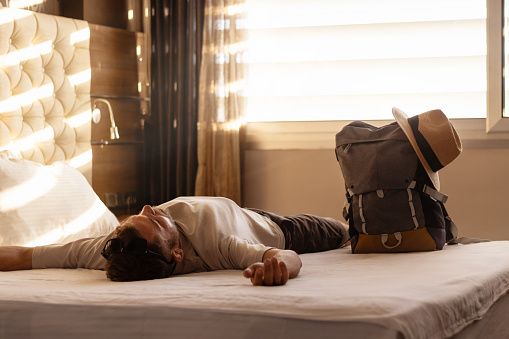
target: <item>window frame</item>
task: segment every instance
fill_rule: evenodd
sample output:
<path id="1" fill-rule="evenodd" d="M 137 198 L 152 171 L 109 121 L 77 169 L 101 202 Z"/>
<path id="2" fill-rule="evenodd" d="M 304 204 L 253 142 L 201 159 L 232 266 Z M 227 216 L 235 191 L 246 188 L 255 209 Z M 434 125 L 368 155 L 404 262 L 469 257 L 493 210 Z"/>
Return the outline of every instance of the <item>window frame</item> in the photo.
<path id="1" fill-rule="evenodd" d="M 487 0 L 487 106 L 486 133 L 494 133 L 509 132 L 509 119 L 503 117 L 504 107 L 504 78 L 503 74 L 504 70 L 504 39 L 503 34 L 505 18 L 504 9 L 504 0 Z"/>
<path id="2" fill-rule="evenodd" d="M 503 31 L 505 19 L 504 10 L 504 0 L 486 0 L 487 8 L 486 30 L 487 34 L 487 57 L 486 61 L 487 73 L 487 118 L 467 119 L 451 119 L 462 140 L 463 146 L 467 148 L 509 148 L 509 117 L 503 117 L 504 103 L 504 48 Z M 335 149 L 335 134 L 352 121 L 339 120 L 337 121 L 304 121 L 264 122 L 248 122 L 246 128 L 246 150 L 277 150 L 300 149 Z M 373 120 L 366 122 L 376 126 L 382 126 L 394 120 Z"/>

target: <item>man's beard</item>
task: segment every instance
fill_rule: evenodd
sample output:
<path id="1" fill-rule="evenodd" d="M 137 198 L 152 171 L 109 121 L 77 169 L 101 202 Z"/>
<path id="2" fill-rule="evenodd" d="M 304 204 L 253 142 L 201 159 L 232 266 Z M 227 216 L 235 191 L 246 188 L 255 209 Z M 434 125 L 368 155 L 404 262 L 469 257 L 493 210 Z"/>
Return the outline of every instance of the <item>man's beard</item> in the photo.
<path id="1" fill-rule="evenodd" d="M 171 249 L 175 246 L 181 247 L 180 246 L 180 229 L 171 216 L 167 211 L 161 208 L 156 207 L 152 207 L 155 212 L 159 214 L 161 214 L 169 219 L 170 224 L 174 225 L 175 227 L 176 236 L 171 238 L 173 239 L 168 243 L 168 244 Z"/>

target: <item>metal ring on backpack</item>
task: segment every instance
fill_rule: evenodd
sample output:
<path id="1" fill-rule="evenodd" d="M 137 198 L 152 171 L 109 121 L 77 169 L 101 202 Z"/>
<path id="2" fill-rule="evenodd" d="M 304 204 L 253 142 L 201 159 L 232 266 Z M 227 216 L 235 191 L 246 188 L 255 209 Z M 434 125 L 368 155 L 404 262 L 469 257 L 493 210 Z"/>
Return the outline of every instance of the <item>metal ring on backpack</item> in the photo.
<path id="1" fill-rule="evenodd" d="M 392 246 L 390 246 L 386 245 L 386 244 L 388 240 L 388 234 L 382 234 L 381 237 L 382 245 L 388 249 L 392 249 L 400 245 L 402 241 L 402 237 L 400 232 L 397 232 L 393 234 L 398 242 L 396 245 Z"/>

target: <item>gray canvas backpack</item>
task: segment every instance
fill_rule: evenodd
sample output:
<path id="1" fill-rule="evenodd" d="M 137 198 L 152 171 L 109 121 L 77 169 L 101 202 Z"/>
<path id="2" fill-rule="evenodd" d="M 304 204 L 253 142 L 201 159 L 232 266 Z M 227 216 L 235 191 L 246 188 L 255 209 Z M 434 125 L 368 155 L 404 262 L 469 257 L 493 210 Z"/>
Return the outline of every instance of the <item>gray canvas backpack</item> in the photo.
<path id="1" fill-rule="evenodd" d="M 457 237 L 457 229 L 444 206 L 447 196 L 439 192 L 435 186 L 439 186 L 434 175 L 436 170 L 430 174 L 429 164 L 439 158 L 442 167 L 455 158 L 461 150 L 461 144 L 451 125 L 458 149 L 457 155 L 446 155 L 447 140 L 431 140 L 442 127 L 436 128 L 430 120 L 440 113 L 433 111 L 408 119 L 413 124 L 417 119 L 417 127 L 412 130 L 406 125 L 402 126 L 401 120 L 382 127 L 376 127 L 361 121 L 355 121 L 344 127 L 336 136 L 336 155 L 344 178 L 347 198 L 343 213 L 350 226 L 352 253 L 426 251 L 442 249 L 444 245 Z M 426 147 L 437 153 L 432 155 L 436 159 L 428 158 Z M 415 141 L 427 137 L 429 141 L 424 144 Z M 434 131 L 429 133 L 426 129 Z"/>

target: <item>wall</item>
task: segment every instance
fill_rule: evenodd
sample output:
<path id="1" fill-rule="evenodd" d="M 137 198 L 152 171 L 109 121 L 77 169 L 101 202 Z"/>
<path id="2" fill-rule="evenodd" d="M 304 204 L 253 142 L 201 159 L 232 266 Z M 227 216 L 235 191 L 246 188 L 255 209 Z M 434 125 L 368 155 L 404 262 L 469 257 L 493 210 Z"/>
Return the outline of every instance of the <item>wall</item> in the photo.
<path id="1" fill-rule="evenodd" d="M 116 215 L 120 216 L 137 212 L 143 199 L 143 187 L 142 182 L 144 167 L 144 138 L 143 121 L 149 109 L 149 99 L 146 93 L 139 92 L 138 86 L 139 82 L 145 83 L 144 74 L 140 70 L 141 58 L 137 58 L 137 46 L 143 46 L 141 33 L 118 28 L 94 24 L 90 24 L 91 82 L 91 106 L 97 105 L 102 111 L 100 123 L 92 125 L 92 143 L 93 161 L 92 186 L 97 194 Z M 107 107 L 101 100 L 107 100 L 111 105 L 120 137 L 118 140 L 110 140 L 110 119 Z"/>
<path id="2" fill-rule="evenodd" d="M 246 155 L 243 182 L 243 206 L 264 209 L 282 214 L 310 213 L 341 219 L 341 211 L 345 200 L 344 182 L 333 150 L 318 149 L 316 150 L 247 150 Z M 460 230 L 460 236 L 464 236 L 502 240 L 509 240 L 509 226 L 507 222 L 509 207 L 509 149 L 490 149 L 468 148 L 451 164 L 439 172 L 443 192 L 449 196 L 446 208 Z"/>
<path id="3" fill-rule="evenodd" d="M 142 183 L 144 174 L 144 120 L 149 117 L 150 107 L 148 48 L 149 32 L 149 18 L 144 15 L 144 8 L 148 6 L 148 0 L 60 0 L 61 15 L 87 20 L 90 26 L 91 92 L 91 104 L 101 109 L 102 115 L 100 122 L 92 124 L 92 141 L 93 163 L 92 186 L 96 193 L 115 214 L 120 217 L 137 212 L 144 199 L 144 192 Z M 111 105 L 120 137 L 117 141 L 110 138 L 110 120 L 107 107 L 102 100 L 107 100 Z M 132 12 L 132 17 L 127 14 Z"/>

